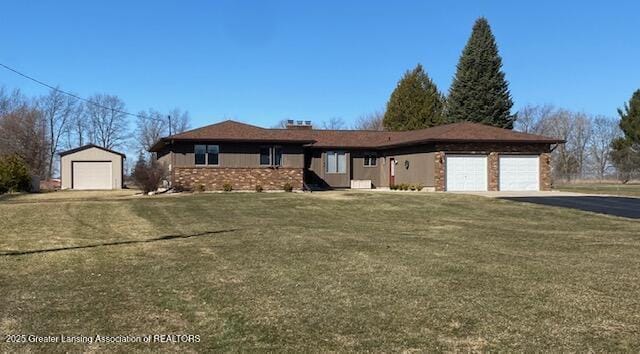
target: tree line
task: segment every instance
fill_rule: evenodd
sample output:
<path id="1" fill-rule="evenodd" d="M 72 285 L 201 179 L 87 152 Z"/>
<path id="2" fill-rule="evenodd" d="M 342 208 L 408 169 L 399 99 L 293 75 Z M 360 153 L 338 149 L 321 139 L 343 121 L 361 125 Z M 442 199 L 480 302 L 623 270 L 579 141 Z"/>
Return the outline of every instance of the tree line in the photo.
<path id="1" fill-rule="evenodd" d="M 132 119 L 123 100 L 119 96 L 99 93 L 82 100 L 56 89 L 43 96 L 29 97 L 18 89 L 12 91 L 0 86 L 0 156 L 15 155 L 25 162 L 31 174 L 44 179 L 55 177 L 58 172 L 57 156 L 59 152 L 89 144 L 94 144 L 108 149 L 145 151 L 162 136 L 167 136 L 170 130 L 173 134 L 189 129 L 190 124 L 189 112 L 176 108 L 163 114 L 153 109 L 140 112 Z"/>
<path id="2" fill-rule="evenodd" d="M 567 181 L 579 179 L 589 179 L 593 178 L 601 180 L 613 178 L 623 180 L 628 180 L 627 169 L 617 164 L 612 143 L 623 135 L 617 120 L 602 115 L 592 115 L 582 112 L 576 112 L 550 105 L 528 105 L 519 111 L 515 129 L 527 133 L 554 137 L 566 140 L 565 144 L 558 145 L 552 152 L 552 170 L 554 178 Z"/>

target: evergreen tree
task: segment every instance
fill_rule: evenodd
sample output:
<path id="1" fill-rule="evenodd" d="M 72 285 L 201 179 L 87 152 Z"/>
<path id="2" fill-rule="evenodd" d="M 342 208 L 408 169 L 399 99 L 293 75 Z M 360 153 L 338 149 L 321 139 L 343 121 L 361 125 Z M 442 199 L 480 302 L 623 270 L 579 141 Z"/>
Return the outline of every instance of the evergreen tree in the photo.
<path id="1" fill-rule="evenodd" d="M 504 72 L 502 70 L 502 60 L 498 52 L 498 48 L 487 19 L 482 17 L 475 22 L 471 35 L 462 53 L 457 67 L 457 71 L 447 99 L 447 118 L 448 122 L 465 121 L 478 122 L 504 128 L 512 129 L 516 117 L 510 113 L 513 104 Z"/>
<path id="2" fill-rule="evenodd" d="M 613 163 L 618 171 L 619 175 L 625 182 L 632 178 L 640 176 L 640 90 L 636 90 L 633 94 L 628 104 L 625 104 L 624 109 L 617 109 L 620 116 L 620 127 L 624 136 L 614 140 L 611 145 L 612 149 L 611 155 Z"/>
<path id="3" fill-rule="evenodd" d="M 422 65 L 418 64 L 413 70 L 407 71 L 399 82 L 392 94 L 387 105 L 387 109 L 383 119 L 383 123 L 386 130 L 413 130 L 435 126 L 443 123 L 443 118 L 442 114 L 444 103 L 444 98 L 435 85 L 423 69 Z"/>
<path id="4" fill-rule="evenodd" d="M 625 104 L 624 109 L 618 109 L 618 113 L 621 119 L 620 123 L 620 127 L 629 143 L 631 144 L 640 146 L 640 90 L 636 90 L 633 94 L 628 104 Z"/>

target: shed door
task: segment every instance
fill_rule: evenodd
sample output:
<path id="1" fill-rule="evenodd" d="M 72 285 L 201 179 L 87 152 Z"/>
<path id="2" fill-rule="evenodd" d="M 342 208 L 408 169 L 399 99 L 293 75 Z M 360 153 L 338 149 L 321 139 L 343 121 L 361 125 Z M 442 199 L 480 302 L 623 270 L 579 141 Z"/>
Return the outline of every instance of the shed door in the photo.
<path id="1" fill-rule="evenodd" d="M 72 164 L 73 173 L 72 188 L 75 189 L 85 190 L 106 189 L 112 189 L 112 162 L 89 162 L 77 161 Z"/>
<path id="2" fill-rule="evenodd" d="M 500 156 L 499 161 L 499 187 L 501 191 L 539 191 L 539 156 Z"/>
<path id="3" fill-rule="evenodd" d="M 452 155 L 446 157 L 446 191 L 487 191 L 487 156 Z"/>

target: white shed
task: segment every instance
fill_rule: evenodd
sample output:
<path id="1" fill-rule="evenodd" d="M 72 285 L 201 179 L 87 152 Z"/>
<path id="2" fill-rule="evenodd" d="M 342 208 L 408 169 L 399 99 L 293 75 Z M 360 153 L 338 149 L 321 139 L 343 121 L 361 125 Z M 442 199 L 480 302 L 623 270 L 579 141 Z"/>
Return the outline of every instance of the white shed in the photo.
<path id="1" fill-rule="evenodd" d="M 121 153 L 95 145 L 89 144 L 60 153 L 61 183 L 61 189 L 88 190 L 104 190 L 121 189 L 123 186 L 123 176 L 125 155 Z"/>

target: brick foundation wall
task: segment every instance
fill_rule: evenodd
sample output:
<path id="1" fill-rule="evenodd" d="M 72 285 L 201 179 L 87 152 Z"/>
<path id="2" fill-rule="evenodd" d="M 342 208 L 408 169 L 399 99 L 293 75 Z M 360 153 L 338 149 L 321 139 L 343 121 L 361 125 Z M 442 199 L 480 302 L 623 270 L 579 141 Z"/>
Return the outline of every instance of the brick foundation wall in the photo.
<path id="1" fill-rule="evenodd" d="M 540 191 L 550 191 L 552 185 L 551 172 L 551 154 L 544 148 L 538 145 L 514 147 L 498 145 L 490 146 L 482 146 L 466 144 L 462 148 L 460 145 L 442 146 L 439 147 L 448 147 L 452 151 L 458 152 L 479 153 L 487 154 L 488 172 L 488 191 L 499 191 L 499 159 L 500 153 L 509 152 L 518 152 L 539 154 L 540 172 Z M 443 150 L 435 153 L 435 161 L 434 178 L 436 191 L 445 191 L 446 186 L 445 175 L 445 160 L 446 154 Z M 487 150 L 482 150 L 482 148 L 494 148 Z M 499 152 L 491 151 L 495 149 Z"/>
<path id="2" fill-rule="evenodd" d="M 289 183 L 293 188 L 298 190 L 302 189 L 303 171 L 301 168 L 236 168 L 214 167 L 175 167 L 173 173 L 173 185 L 176 187 L 191 190 L 197 190 L 200 186 L 204 186 L 204 189 L 209 191 L 222 190 L 225 183 L 230 183 L 234 190 L 254 190 L 256 185 L 261 185 L 264 190 L 282 190 L 284 184 Z"/>

